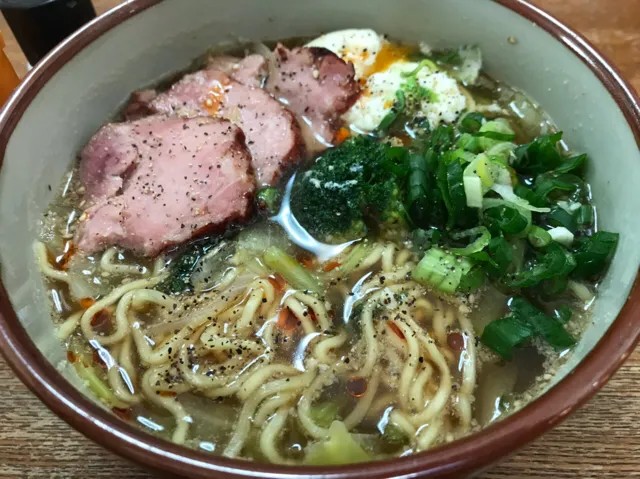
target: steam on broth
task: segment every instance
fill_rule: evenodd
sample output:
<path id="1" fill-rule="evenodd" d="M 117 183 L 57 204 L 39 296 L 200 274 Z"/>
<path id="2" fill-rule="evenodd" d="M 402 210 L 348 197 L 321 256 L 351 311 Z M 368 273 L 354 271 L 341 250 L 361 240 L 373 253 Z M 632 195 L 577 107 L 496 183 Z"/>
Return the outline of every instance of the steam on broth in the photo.
<path id="1" fill-rule="evenodd" d="M 481 72 L 481 52 L 475 47 L 433 52 L 425 45 L 398 45 L 368 29 L 328 33 L 308 43 L 251 47 L 240 57 L 212 54 L 194 71 L 157 88 L 134 93 L 118 122 L 106 125 L 89 141 L 44 218 L 34 253 L 50 293 L 53 317 L 70 362 L 98 399 L 123 419 L 171 441 L 225 456 L 288 464 L 342 464 L 418 452 L 463 437 L 523 407 L 544 389 L 587 325 L 598 283 L 615 251 L 618 235 L 599 231 L 588 185 L 583 178 L 586 156 L 572 153 L 547 115 L 524 94 Z"/>

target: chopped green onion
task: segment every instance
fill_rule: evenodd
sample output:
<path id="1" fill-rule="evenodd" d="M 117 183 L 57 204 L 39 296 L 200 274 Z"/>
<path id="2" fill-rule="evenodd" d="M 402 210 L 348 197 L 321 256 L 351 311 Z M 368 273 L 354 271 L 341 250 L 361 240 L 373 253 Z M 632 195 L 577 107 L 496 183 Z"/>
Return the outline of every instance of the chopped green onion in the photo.
<path id="1" fill-rule="evenodd" d="M 276 246 L 272 246 L 264 252 L 263 260 L 266 266 L 273 271 L 278 273 L 295 288 L 304 291 L 311 291 L 321 295 L 322 289 L 319 281 L 305 268 L 293 258 L 288 255 L 282 250 Z"/>
<path id="2" fill-rule="evenodd" d="M 575 340 L 563 327 L 561 323 L 545 314 L 522 297 L 517 297 L 512 299 L 510 304 L 511 314 L 488 324 L 484 329 L 481 339 L 482 343 L 507 360 L 512 359 L 513 348 L 518 346 L 536 337 L 541 337 L 556 350 L 562 350 L 575 345 Z"/>
<path id="3" fill-rule="evenodd" d="M 479 138 L 479 145 L 482 150 L 485 151 L 495 146 L 501 142 L 510 142 L 515 138 L 515 134 L 513 130 L 506 119 L 497 119 L 486 123 L 480 128 L 479 132 L 474 135 Z"/>
<path id="4" fill-rule="evenodd" d="M 524 210 L 513 206 L 507 202 L 506 202 L 484 209 L 482 213 L 483 220 L 494 235 L 499 235 L 501 232 L 508 235 L 514 235 L 525 236 L 531 226 L 531 214 L 528 210 Z M 493 204 L 490 200 L 488 204 Z"/>
<path id="5" fill-rule="evenodd" d="M 557 276 L 566 276 L 573 271 L 576 266 L 576 259 L 557 243 L 551 242 L 545 249 L 544 254 L 540 255 L 538 261 L 534 262 L 528 269 L 518 272 L 503 281 L 503 284 L 508 287 L 531 287 L 537 285 L 542 281 Z"/>
<path id="6" fill-rule="evenodd" d="M 412 236 L 412 240 L 413 250 L 421 254 L 422 254 L 440 241 L 441 234 L 438 229 L 433 228 L 427 230 L 421 229 L 417 229 L 413 231 Z"/>
<path id="7" fill-rule="evenodd" d="M 476 176 L 470 176 L 468 177 L 463 177 L 463 183 L 467 206 L 471 208 L 481 208 L 483 203 L 483 198 L 484 194 L 483 189 L 482 182 L 480 178 Z"/>
<path id="8" fill-rule="evenodd" d="M 415 281 L 426 286 L 432 286 L 445 293 L 454 293 L 458 287 L 462 277 L 470 271 L 473 265 L 469 260 L 463 257 L 457 257 L 442 250 L 436 247 L 433 247 L 426 252 L 423 258 L 413 271 L 412 276 Z"/>
<path id="9" fill-rule="evenodd" d="M 478 289 L 485 284 L 486 276 L 484 269 L 479 265 L 477 265 L 472 267 L 470 271 L 463 275 L 457 288 L 458 292 L 466 293 L 474 291 Z"/>
<path id="10" fill-rule="evenodd" d="M 462 117 L 458 123 L 458 129 L 461 133 L 465 133 L 472 134 L 477 133 L 480 129 L 485 121 L 485 117 L 481 113 L 477 112 L 469 112 Z"/>
<path id="11" fill-rule="evenodd" d="M 279 211 L 280 203 L 282 198 L 281 193 L 277 188 L 271 187 L 261 189 L 256 196 L 260 206 L 270 214 L 275 214 Z"/>
<path id="12" fill-rule="evenodd" d="M 427 67 L 431 70 L 434 71 L 438 70 L 437 65 L 432 61 L 428 59 L 423 59 L 415 69 L 409 72 L 401 72 L 401 76 L 405 78 L 414 77 L 425 67 Z"/>
<path id="13" fill-rule="evenodd" d="M 594 213 L 592 205 L 583 205 L 575 212 L 575 219 L 577 224 L 581 226 L 591 226 L 594 222 Z"/>
<path id="14" fill-rule="evenodd" d="M 362 241 L 355 246 L 344 261 L 334 271 L 340 275 L 347 275 L 354 271 L 367 256 L 372 252 L 372 246 L 366 241 Z"/>
<path id="15" fill-rule="evenodd" d="M 386 115 L 378 126 L 377 130 L 382 133 L 383 133 L 395 122 L 398 117 L 404 110 L 406 105 L 406 101 L 404 92 L 400 89 L 395 92 L 396 100 L 390 112 Z"/>
<path id="16" fill-rule="evenodd" d="M 546 221 L 550 226 L 555 227 L 560 226 L 564 227 L 573 233 L 577 232 L 577 224 L 575 218 L 569 213 L 561 207 L 554 207 L 546 216 L 545 214 Z"/>
<path id="17" fill-rule="evenodd" d="M 119 400 L 111 390 L 98 376 L 93 366 L 84 363 L 84 354 L 79 354 L 74 364 L 74 366 L 78 375 L 85 383 L 89 389 L 101 400 L 110 406 L 120 409 L 125 409 L 129 408 L 129 405 Z"/>
<path id="18" fill-rule="evenodd" d="M 474 241 L 464 248 L 450 248 L 449 251 L 455 255 L 464 256 L 468 256 L 474 253 L 476 253 L 484 249 L 489 243 L 491 239 L 491 234 L 486 227 L 477 227 L 469 230 L 458 233 L 452 233 L 451 236 L 454 240 L 471 237 L 479 235 Z"/>
<path id="19" fill-rule="evenodd" d="M 561 305 L 558 309 L 554 310 L 554 318 L 558 320 L 562 324 L 564 324 L 571 320 L 573 313 L 571 309 L 566 305 Z"/>
<path id="20" fill-rule="evenodd" d="M 601 231 L 590 237 L 582 237 L 576 240 L 576 248 L 574 254 L 577 265 L 573 273 L 573 276 L 580 279 L 587 279 L 596 278 L 604 272 L 614 254 L 618 244 L 620 234 Z"/>
<path id="21" fill-rule="evenodd" d="M 552 239 L 551 235 L 545 230 L 537 226 L 533 225 L 530 229 L 527 238 L 529 242 L 533 247 L 538 248 L 542 248 L 547 246 L 551 243 Z"/>

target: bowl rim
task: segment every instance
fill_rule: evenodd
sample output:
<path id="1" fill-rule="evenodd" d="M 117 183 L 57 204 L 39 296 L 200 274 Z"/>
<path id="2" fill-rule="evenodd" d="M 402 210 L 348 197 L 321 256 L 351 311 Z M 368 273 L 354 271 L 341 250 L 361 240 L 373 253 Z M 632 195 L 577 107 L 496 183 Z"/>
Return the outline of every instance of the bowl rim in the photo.
<path id="1" fill-rule="evenodd" d="M 599 390 L 628 357 L 640 339 L 640 275 L 636 277 L 629 296 L 618 316 L 594 348 L 576 367 L 573 371 L 541 397 L 513 415 L 463 439 L 421 453 L 399 458 L 335 467 L 285 466 L 265 464 L 210 455 L 156 438 L 100 407 L 77 391 L 45 358 L 30 339 L 13 309 L 6 290 L 0 277 L 0 350 L 13 371 L 47 407 L 84 435 L 112 452 L 153 469 L 191 477 L 210 477 L 212 473 L 228 476 L 245 477 L 291 478 L 298 476 L 335 479 L 360 477 L 365 474 L 371 478 L 399 477 L 413 475 L 458 477 L 462 474 L 487 466 L 537 437 L 564 419 Z M 50 78 L 83 49 L 102 35 L 126 20 L 157 4 L 163 0 L 128 0 L 87 24 L 60 44 L 33 68 L 0 111 L 0 169 L 8 142 L 23 113 Z M 622 111 L 640 149 L 640 99 L 615 68 L 584 38 L 541 9 L 523 0 L 492 0 L 539 26 L 582 60 L 598 78 Z"/>

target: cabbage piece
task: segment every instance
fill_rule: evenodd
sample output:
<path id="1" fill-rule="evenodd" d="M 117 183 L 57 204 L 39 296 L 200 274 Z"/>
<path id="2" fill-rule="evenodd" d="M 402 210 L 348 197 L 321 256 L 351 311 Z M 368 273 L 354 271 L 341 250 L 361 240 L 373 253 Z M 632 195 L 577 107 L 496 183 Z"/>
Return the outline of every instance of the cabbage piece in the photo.
<path id="1" fill-rule="evenodd" d="M 327 439 L 309 446 L 304 460 L 306 464 L 313 465 L 339 465 L 363 462 L 371 460 L 370 455 L 360 446 L 349 432 L 343 422 L 334 420 L 329 429 L 329 435 Z"/>

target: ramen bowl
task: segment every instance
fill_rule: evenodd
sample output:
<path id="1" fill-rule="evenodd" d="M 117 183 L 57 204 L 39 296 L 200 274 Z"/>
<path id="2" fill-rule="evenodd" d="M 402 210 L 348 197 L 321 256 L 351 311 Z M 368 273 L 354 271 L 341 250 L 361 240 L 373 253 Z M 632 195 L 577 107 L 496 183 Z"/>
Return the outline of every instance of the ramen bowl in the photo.
<path id="1" fill-rule="evenodd" d="M 635 188 L 640 182 L 640 104 L 634 92 L 600 54 L 581 37 L 535 7 L 518 0 L 459 0 L 345 1 L 301 2 L 244 0 L 211 2 L 204 0 L 131 0 L 93 21 L 62 43 L 31 71 L 0 114 L 0 274 L 0 346 L 5 357 L 18 376 L 49 408 L 86 436 L 114 452 L 150 468 L 187 477 L 321 477 L 325 478 L 464 477 L 490 465 L 560 422 L 602 387 L 633 349 L 640 335 L 640 285 L 635 284 L 640 258 L 635 239 L 640 236 L 640 222 L 635 220 L 640 204 Z M 44 287 L 29 246 L 36 237 L 38 221 L 79 150 L 105 121 L 111 119 L 132 92 L 186 66 L 209 46 L 237 40 L 269 40 L 294 37 L 308 37 L 328 30 L 369 27 L 404 42 L 425 41 L 436 48 L 478 43 L 485 55 L 487 73 L 528 93 L 562 127 L 568 142 L 594 159 L 588 174 L 601 228 L 621 233 L 618 251 L 600 288 L 591 323 L 569 360 L 556 373 L 547 390 L 523 409 L 473 435 L 419 454 L 393 459 L 338 467 L 280 466 L 218 457 L 182 447 L 146 434 L 96 403 L 66 361 L 66 353 L 55 337 Z"/>

